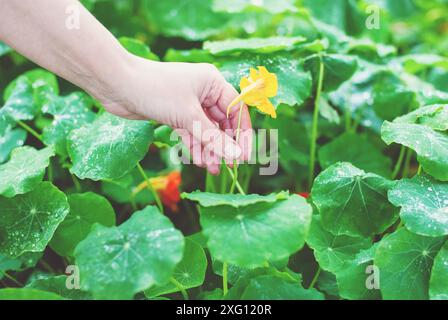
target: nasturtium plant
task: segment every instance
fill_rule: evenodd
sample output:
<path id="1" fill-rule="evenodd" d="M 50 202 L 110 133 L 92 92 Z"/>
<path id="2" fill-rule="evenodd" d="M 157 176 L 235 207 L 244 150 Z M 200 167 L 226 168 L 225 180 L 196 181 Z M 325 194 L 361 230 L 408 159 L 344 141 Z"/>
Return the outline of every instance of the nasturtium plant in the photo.
<path id="1" fill-rule="evenodd" d="M 72 300 L 125 299 L 148 300 L 300 300 L 423 299 L 448 300 L 448 73 L 446 0 L 413 1 L 297 0 L 83 0 L 79 1 L 115 36 L 126 61 L 127 76 L 117 73 L 114 64 L 109 72 L 120 81 L 122 88 L 105 85 L 126 92 L 137 55 L 139 63 L 179 68 L 177 83 L 194 84 L 195 78 L 182 78 L 182 63 L 206 63 L 214 65 L 235 89 L 234 96 L 223 95 L 217 100 L 222 112 L 220 126 L 239 144 L 249 116 L 254 133 L 251 160 L 222 163 L 216 176 L 188 163 L 189 155 L 175 129 L 148 116 L 144 121 L 126 119 L 109 113 L 91 88 L 80 88 L 39 67 L 0 41 L 0 299 L 61 299 Z M 146 99 L 162 110 L 170 98 L 160 99 L 148 80 Z M 154 74 L 173 96 L 185 92 Z M 377 12 L 370 12 L 372 1 L 379 6 L 381 28 L 377 29 Z M 209 81 L 208 95 L 221 89 Z M 43 52 L 52 45 L 51 41 L 42 45 Z M 207 116 L 219 111 L 205 108 Z M 67 66 L 55 66 L 55 70 L 64 70 Z M 109 52 L 99 52 L 97 60 Z M 87 76 L 95 78 L 95 69 Z"/>
<path id="2" fill-rule="evenodd" d="M 287 257 L 302 247 L 308 232 L 311 221 L 311 206 L 302 198 L 295 195 L 287 197 L 282 193 L 275 195 L 261 196 L 253 195 L 246 199 L 246 196 L 238 195 L 226 195 L 193 193 L 191 194 L 184 194 L 184 198 L 198 201 L 201 207 L 200 209 L 201 223 L 204 235 L 208 238 L 207 245 L 214 257 L 221 261 L 243 267 L 257 267 L 262 266 L 268 261 L 274 261 Z"/>
<path id="3" fill-rule="evenodd" d="M 374 144 L 368 140 L 367 136 L 363 136 L 351 133 L 344 133 L 327 144 L 321 147 L 318 154 L 319 156 L 319 162 L 323 169 L 325 169 L 338 162 L 349 162 L 359 168 L 368 172 L 374 173 L 386 177 L 390 177 L 391 173 L 391 160 Z"/>
<path id="4" fill-rule="evenodd" d="M 435 237 L 448 235 L 448 185 L 433 179 L 428 176 L 417 176 L 411 179 L 404 179 L 398 182 L 394 188 L 389 191 L 388 196 L 390 202 L 397 206 L 401 207 L 400 216 L 407 229 L 417 234 L 426 236 Z"/>
<path id="5" fill-rule="evenodd" d="M 380 269 L 380 277 L 381 291 L 383 299 L 408 299 L 417 300 L 428 299 L 428 292 L 431 270 L 433 263 L 435 257 L 445 241 L 445 237 L 428 237 L 417 235 L 403 228 L 389 235 L 382 239 L 375 253 L 374 264 Z"/>
<path id="6" fill-rule="evenodd" d="M 312 189 L 312 195 L 313 201 L 321 215 L 323 227 L 332 233 L 338 235 L 358 236 L 367 237 L 382 233 L 396 221 L 398 217 L 398 209 L 393 206 L 388 200 L 387 195 L 388 190 L 394 186 L 394 182 L 375 174 L 369 173 L 355 167 L 351 163 L 342 162 L 333 165 L 321 173 L 316 179 Z"/>
<path id="7" fill-rule="evenodd" d="M 241 297 L 242 300 L 319 300 L 323 300 L 324 295 L 315 289 L 305 289 L 298 284 L 293 282 L 289 282 L 282 278 L 269 275 L 264 275 L 262 276 L 256 277 L 250 280 Z M 260 288 L 264 288 L 261 291 Z"/>
<path id="8" fill-rule="evenodd" d="M 70 279 L 64 275 L 59 276 L 38 278 L 34 280 L 25 287 L 28 288 L 39 290 L 55 294 L 65 299 L 74 300 L 88 300 L 92 299 L 91 295 L 78 289 L 71 288 Z"/>
<path id="9" fill-rule="evenodd" d="M 36 116 L 39 111 L 34 101 L 33 96 L 33 88 L 28 78 L 24 77 L 20 77 L 16 82 L 13 88 L 5 97 L 5 104 L 2 109 L 5 113 L 13 119 L 18 121 L 23 120 L 32 120 Z"/>
<path id="10" fill-rule="evenodd" d="M 64 298 L 54 293 L 40 290 L 31 288 L 17 289 L 19 288 L 9 288 L 5 289 L 0 289 L 0 300 L 64 300 Z"/>
<path id="11" fill-rule="evenodd" d="M 182 234 L 174 228 L 170 221 L 153 206 L 148 206 L 144 210 L 134 213 L 130 219 L 118 227 L 106 227 L 99 224 L 95 224 L 88 236 L 76 248 L 74 254 L 76 263 L 80 270 L 81 286 L 83 290 L 91 292 L 95 298 L 104 299 L 130 299 L 138 292 L 156 285 L 165 285 L 173 275 L 176 265 L 182 260 L 184 241 Z M 132 273 L 132 277 L 127 276 Z"/>
<path id="12" fill-rule="evenodd" d="M 49 182 L 44 182 L 35 186 L 34 190 L 22 195 L 18 195 L 12 198 L 8 198 L 0 197 L 0 218 L 2 222 L 0 230 L 0 253 L 16 257 L 26 252 L 36 252 L 43 251 L 48 244 L 57 228 L 69 212 L 69 206 L 66 196 L 59 190 Z"/>
<path id="13" fill-rule="evenodd" d="M 44 149 L 38 150 L 28 146 L 13 149 L 10 160 L 4 164 L 0 166 L 0 195 L 11 198 L 19 194 L 23 194 L 34 189 L 42 180 L 44 176 L 46 168 L 48 167 L 51 157 L 54 156 L 54 151 L 52 147 L 48 147 Z"/>
<path id="14" fill-rule="evenodd" d="M 307 40 L 303 37 L 273 37 L 271 38 L 262 38 L 240 39 L 233 39 L 229 40 L 205 42 L 204 45 L 204 49 L 209 51 L 212 55 L 226 55 L 234 53 L 248 52 L 263 53 L 271 53 L 286 50 L 292 50 L 297 45 Z"/>
<path id="15" fill-rule="evenodd" d="M 307 241 L 308 246 L 313 249 L 316 259 L 319 263 L 320 267 L 324 270 L 336 273 L 344 268 L 345 263 L 355 258 L 355 257 L 361 250 L 365 250 L 371 246 L 371 242 L 369 238 L 353 237 L 342 235 L 336 236 L 327 231 L 322 227 L 321 218 L 319 215 L 314 215 Z"/>
<path id="16" fill-rule="evenodd" d="M 431 299 L 438 300 L 448 300 L 448 243 L 447 241 L 434 259 L 431 275 L 429 293 Z"/>
<path id="17" fill-rule="evenodd" d="M 421 124 L 405 123 L 396 120 L 393 122 L 385 122 L 382 127 L 382 138 L 387 144 L 398 143 L 414 150 L 418 156 L 418 160 L 425 171 L 437 179 L 444 181 L 448 181 L 448 134 L 433 129 L 429 126 Z"/>
<path id="18" fill-rule="evenodd" d="M 55 96 L 49 99 L 42 107 L 42 112 L 53 116 L 53 120 L 50 125 L 44 128 L 42 137 L 44 142 L 48 145 L 53 145 L 57 153 L 61 155 L 67 155 L 67 138 L 71 131 L 94 121 L 97 116 L 89 109 L 93 104 L 92 98 L 83 93 L 74 93 L 64 97 Z"/>
<path id="19" fill-rule="evenodd" d="M 6 131 L 2 137 L 0 137 L 0 164 L 8 160 L 11 153 L 15 148 L 20 147 L 24 144 L 27 136 L 27 134 L 25 130 L 18 128 L 14 129 L 10 129 Z"/>
<path id="20" fill-rule="evenodd" d="M 371 247 L 361 251 L 352 259 L 345 261 L 341 269 L 336 272 L 336 276 L 337 286 L 339 290 L 339 294 L 342 298 L 352 300 L 379 300 L 381 297 L 381 293 L 380 289 L 381 285 L 381 279 L 375 279 L 370 270 L 375 270 L 374 260 L 376 249 L 378 244 L 376 244 Z M 368 288 L 367 284 L 368 280 L 366 276 L 367 274 L 371 276 L 372 280 L 371 282 L 378 281 L 375 288 L 372 282 Z"/>
<path id="21" fill-rule="evenodd" d="M 117 179 L 134 169 L 138 162 L 143 159 L 153 138 L 153 127 L 148 121 L 134 121 L 121 118 L 108 113 L 104 113 L 97 118 L 94 122 L 81 127 L 72 131 L 68 138 L 68 152 L 72 161 L 73 165 L 71 172 L 81 179 L 89 179 L 97 181 L 107 179 Z"/>
<path id="22" fill-rule="evenodd" d="M 74 250 L 78 243 L 82 241 L 89 233 L 93 225 L 97 223 L 107 227 L 111 227 L 115 225 L 115 213 L 113 207 L 107 199 L 95 193 L 89 192 L 81 194 L 72 194 L 68 195 L 68 202 L 70 206 L 70 210 L 64 221 L 60 224 L 53 237 L 50 245 L 60 256 L 72 256 Z"/>
<path id="23" fill-rule="evenodd" d="M 207 257 L 202 247 L 194 241 L 186 238 L 182 261 L 181 260 L 177 265 L 172 277 L 171 281 L 161 286 L 155 286 L 145 291 L 145 295 L 149 298 L 193 288 L 200 286 L 204 283 L 207 266 Z"/>
<path id="24" fill-rule="evenodd" d="M 125 37 L 121 37 L 120 39 L 119 37 L 119 42 L 131 53 L 135 55 L 146 59 L 158 61 L 159 59 L 157 55 L 152 52 L 151 52 L 150 48 L 141 41 L 136 39 Z"/>

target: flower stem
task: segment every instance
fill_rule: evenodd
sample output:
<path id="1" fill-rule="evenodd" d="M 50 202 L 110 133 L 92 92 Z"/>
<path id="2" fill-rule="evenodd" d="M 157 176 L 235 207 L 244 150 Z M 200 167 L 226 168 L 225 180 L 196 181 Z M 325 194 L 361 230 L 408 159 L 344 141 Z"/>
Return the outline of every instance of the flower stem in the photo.
<path id="1" fill-rule="evenodd" d="M 236 187 L 240 194 L 245 195 L 245 193 L 242 187 L 238 181 L 236 180 L 235 179 L 236 183 Z M 234 179 L 234 174 L 232 170 L 228 167 L 226 165 L 226 167 L 231 178 Z"/>
<path id="2" fill-rule="evenodd" d="M 238 164 L 236 160 L 234 160 L 233 169 L 233 179 L 230 191 L 231 194 L 233 194 L 235 190 L 236 184 L 238 181 Z M 240 133 L 241 121 L 242 117 L 243 105 L 244 104 L 240 103 L 240 107 L 236 132 L 236 139 L 235 139 L 237 144 L 239 143 Z"/>
<path id="3" fill-rule="evenodd" d="M 20 121 L 17 121 L 17 124 L 23 128 L 32 135 L 36 138 L 41 142 L 44 143 L 41 134 L 40 134 L 32 128 L 22 121 L 18 120 Z"/>
<path id="4" fill-rule="evenodd" d="M 394 180 L 397 178 L 400 171 L 401 167 L 403 163 L 404 157 L 406 152 L 406 148 L 405 146 L 401 146 L 399 157 L 393 171 L 392 176 L 392 180 Z"/>
<path id="5" fill-rule="evenodd" d="M 170 277 L 170 282 L 176 286 L 176 287 L 181 293 L 184 299 L 185 300 L 189 300 L 189 296 L 187 291 L 181 283 L 177 281 L 173 276 L 171 279 Z"/>
<path id="6" fill-rule="evenodd" d="M 227 262 L 223 262 L 222 276 L 223 278 L 223 295 L 226 296 L 228 292 L 228 284 L 227 280 L 228 274 L 228 266 Z"/>
<path id="7" fill-rule="evenodd" d="M 81 185 L 78 179 L 72 174 L 70 174 L 72 180 L 76 191 L 77 193 L 81 193 L 82 189 Z"/>
<path id="8" fill-rule="evenodd" d="M 419 164 L 418 171 L 417 170 L 417 175 L 421 175 L 422 171 L 422 166 L 423 165 Z"/>
<path id="9" fill-rule="evenodd" d="M 137 166 L 138 170 L 142 176 L 143 178 L 147 183 L 147 187 L 153 195 L 157 204 L 158 207 L 162 214 L 163 212 L 164 214 L 164 209 L 159 196 L 155 190 L 152 187 L 149 179 L 140 163 L 138 163 Z"/>
<path id="10" fill-rule="evenodd" d="M 310 153 L 309 173 L 309 177 L 308 181 L 309 189 L 311 189 L 313 183 L 315 171 L 315 161 L 317 145 L 318 131 L 319 109 L 319 104 L 323 86 L 324 70 L 324 66 L 321 54 L 319 58 L 320 63 L 319 67 L 319 71 L 316 95 L 314 103 L 314 108 L 312 128 L 311 136 Z"/>
<path id="11" fill-rule="evenodd" d="M 407 148 L 407 153 L 405 159 L 405 163 L 402 176 L 403 178 L 407 178 L 408 177 L 410 165 L 412 157 L 412 150 L 408 149 Z"/>
<path id="12" fill-rule="evenodd" d="M 4 272 L 3 275 L 17 285 L 21 287 L 25 286 L 24 285 L 12 276 L 10 275 L 6 272 Z"/>
<path id="13" fill-rule="evenodd" d="M 319 266 L 308 288 L 309 289 L 310 289 L 314 287 L 319 277 L 322 270 Z"/>

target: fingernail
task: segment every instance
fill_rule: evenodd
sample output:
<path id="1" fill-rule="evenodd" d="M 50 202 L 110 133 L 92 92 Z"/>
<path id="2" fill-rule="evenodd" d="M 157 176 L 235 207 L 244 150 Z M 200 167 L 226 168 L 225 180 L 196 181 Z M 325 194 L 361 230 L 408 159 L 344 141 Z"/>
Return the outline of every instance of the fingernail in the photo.
<path id="1" fill-rule="evenodd" d="M 238 145 L 234 144 L 228 144 L 225 148 L 225 157 L 229 159 L 237 159 L 240 157 L 242 152 L 240 147 Z"/>

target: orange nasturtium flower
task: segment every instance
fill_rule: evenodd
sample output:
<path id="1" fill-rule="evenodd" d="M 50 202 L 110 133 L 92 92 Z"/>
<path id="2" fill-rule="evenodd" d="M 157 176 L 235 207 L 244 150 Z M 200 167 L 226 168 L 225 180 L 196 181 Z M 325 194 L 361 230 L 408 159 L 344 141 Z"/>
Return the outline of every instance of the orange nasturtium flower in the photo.
<path id="1" fill-rule="evenodd" d="M 148 179 L 151 185 L 151 186 L 159 195 L 162 203 L 172 211 L 177 212 L 178 208 L 177 204 L 181 201 L 179 187 L 181 183 L 181 175 L 179 171 L 174 171 L 167 175 Z M 147 182 L 143 181 L 136 189 L 136 193 L 137 193 L 147 187 Z"/>
<path id="2" fill-rule="evenodd" d="M 261 112 L 269 115 L 273 118 L 276 118 L 276 111 L 269 99 L 276 96 L 278 91 L 278 82 L 277 77 L 274 73 L 270 73 L 265 67 L 259 65 L 258 70 L 251 68 L 249 77 L 242 78 L 240 82 L 240 87 L 241 91 L 240 95 L 233 100 L 228 107 L 227 112 L 227 116 L 228 116 L 232 108 L 242 101 L 247 105 L 255 107 Z"/>

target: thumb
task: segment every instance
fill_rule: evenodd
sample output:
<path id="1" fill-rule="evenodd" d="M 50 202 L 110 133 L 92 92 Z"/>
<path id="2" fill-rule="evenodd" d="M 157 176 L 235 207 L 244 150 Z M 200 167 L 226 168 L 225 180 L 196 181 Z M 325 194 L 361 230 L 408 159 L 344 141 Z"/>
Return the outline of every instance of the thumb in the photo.
<path id="1" fill-rule="evenodd" d="M 201 108 L 201 112 L 198 118 L 193 122 L 189 132 L 197 139 L 201 141 L 205 154 L 213 154 L 217 155 L 221 158 L 225 159 L 227 164 L 232 164 L 233 160 L 238 160 L 242 154 L 241 148 L 231 136 L 223 131 L 208 118 Z"/>

